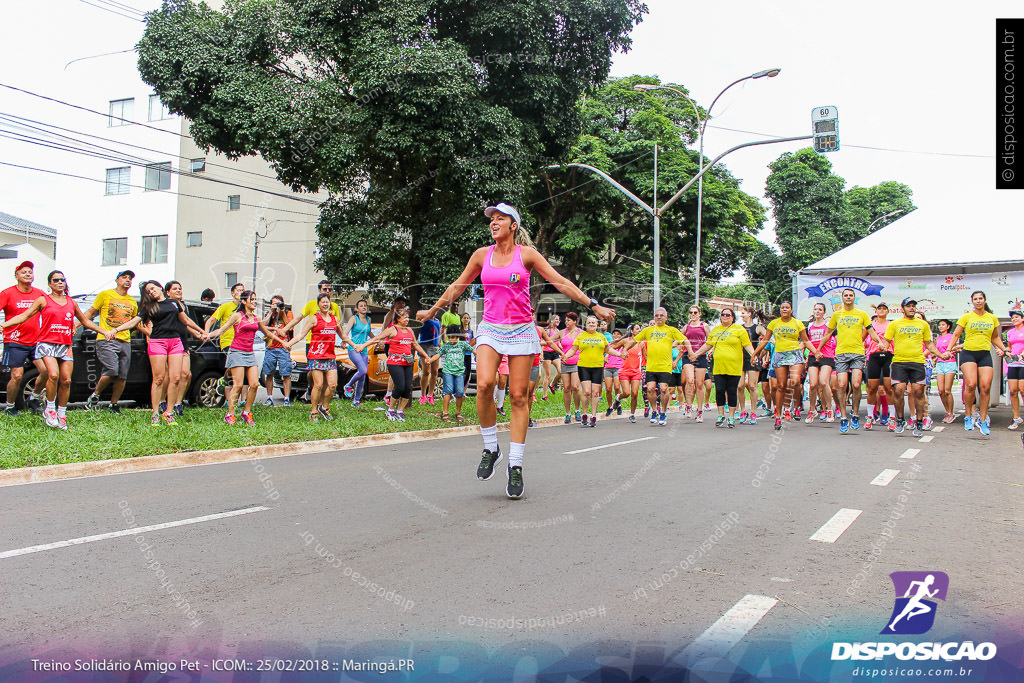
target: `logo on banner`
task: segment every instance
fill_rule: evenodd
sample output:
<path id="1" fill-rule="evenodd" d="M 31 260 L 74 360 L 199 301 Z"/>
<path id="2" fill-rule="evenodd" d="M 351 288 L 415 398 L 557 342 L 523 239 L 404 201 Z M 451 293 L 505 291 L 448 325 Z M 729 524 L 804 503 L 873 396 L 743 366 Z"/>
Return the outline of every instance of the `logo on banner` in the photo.
<path id="1" fill-rule="evenodd" d="M 945 601 L 949 585 L 949 575 L 939 571 L 899 571 L 890 574 L 896 594 L 895 604 L 887 626 L 880 633 L 909 635 L 926 633 L 933 625 L 937 608 L 937 600 Z"/>
<path id="2" fill-rule="evenodd" d="M 817 298 L 824 297 L 826 293 L 838 289 L 844 289 L 849 288 L 865 296 L 879 296 L 884 288 L 884 285 L 873 284 L 866 280 L 860 278 L 848 277 L 834 277 L 822 281 L 817 285 L 805 288 L 808 296 Z"/>

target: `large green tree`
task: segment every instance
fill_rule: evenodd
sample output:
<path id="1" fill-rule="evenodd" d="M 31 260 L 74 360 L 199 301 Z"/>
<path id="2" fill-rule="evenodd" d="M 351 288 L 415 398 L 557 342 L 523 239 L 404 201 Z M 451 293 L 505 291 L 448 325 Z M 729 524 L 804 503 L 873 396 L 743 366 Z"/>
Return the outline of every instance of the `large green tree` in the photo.
<path id="1" fill-rule="evenodd" d="M 763 244 L 752 251 L 744 265 L 748 275 L 764 281 L 773 302 L 787 298 L 791 291 L 791 272 L 797 271 L 841 249 L 866 236 L 869 230 L 877 230 L 915 208 L 911 200 L 912 192 L 908 186 L 891 180 L 869 188 L 855 187 L 846 191 L 844 179 L 834 174 L 828 158 L 809 149 L 785 153 L 769 165 L 771 172 L 766 182 L 766 195 L 771 205 L 775 224 L 777 251 Z"/>
<path id="2" fill-rule="evenodd" d="M 532 214 L 536 221 L 536 242 L 543 251 L 559 261 L 565 272 L 620 306 L 636 304 L 648 316 L 652 282 L 653 230 L 652 216 L 591 172 L 577 169 L 547 171 L 533 199 Z M 588 164 L 609 174 L 650 205 L 654 194 L 653 145 L 658 144 L 658 204 L 662 204 L 699 171 L 699 157 L 694 148 L 697 120 L 691 105 L 683 97 L 663 91 L 636 91 L 636 83 L 658 83 L 657 78 L 634 76 L 609 81 L 581 104 L 583 131 L 568 160 Z M 762 227 L 766 213 L 757 199 L 739 190 L 739 181 L 721 164 L 705 174 L 702 226 L 702 252 L 701 275 L 709 287 L 738 268 L 755 244 L 754 234 Z M 696 250 L 697 188 L 696 184 L 661 217 L 662 297 L 673 319 L 692 301 Z"/>
<path id="3" fill-rule="evenodd" d="M 613 53 L 630 48 L 629 32 L 647 10 L 640 0 L 317 0 L 227 0 L 221 12 L 188 0 L 168 0 L 150 16 L 139 49 L 139 72 L 171 109 L 189 118 L 195 141 L 232 157 L 259 154 L 271 163 L 282 180 L 298 190 L 330 190 L 318 227 L 320 255 L 317 265 L 337 281 L 380 283 L 450 282 L 470 252 L 485 240 L 479 212 L 486 203 L 499 200 L 522 201 L 537 167 L 562 156 L 576 143 L 581 127 L 579 101 L 606 78 Z"/>

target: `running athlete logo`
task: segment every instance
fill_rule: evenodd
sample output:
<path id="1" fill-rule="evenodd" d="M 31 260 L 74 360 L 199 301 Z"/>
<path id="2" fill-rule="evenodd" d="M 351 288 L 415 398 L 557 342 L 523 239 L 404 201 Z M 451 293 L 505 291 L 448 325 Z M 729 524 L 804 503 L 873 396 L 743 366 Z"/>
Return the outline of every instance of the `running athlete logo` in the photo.
<path id="1" fill-rule="evenodd" d="M 880 633 L 908 635 L 923 634 L 932 628 L 936 614 L 937 600 L 945 601 L 949 584 L 949 575 L 939 571 L 902 571 L 890 573 L 893 582 L 896 596 L 894 607 L 888 623 Z"/>

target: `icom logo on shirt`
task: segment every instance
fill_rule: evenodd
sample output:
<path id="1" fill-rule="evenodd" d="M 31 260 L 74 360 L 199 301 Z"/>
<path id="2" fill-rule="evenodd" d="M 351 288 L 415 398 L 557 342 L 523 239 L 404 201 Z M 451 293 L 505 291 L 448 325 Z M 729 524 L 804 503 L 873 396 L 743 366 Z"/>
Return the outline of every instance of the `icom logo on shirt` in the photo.
<path id="1" fill-rule="evenodd" d="M 933 625 L 937 608 L 937 600 L 945 601 L 949 585 L 949 575 L 939 571 L 901 571 L 890 574 L 896 594 L 895 603 L 888 624 L 880 633 L 910 635 L 926 633 Z"/>

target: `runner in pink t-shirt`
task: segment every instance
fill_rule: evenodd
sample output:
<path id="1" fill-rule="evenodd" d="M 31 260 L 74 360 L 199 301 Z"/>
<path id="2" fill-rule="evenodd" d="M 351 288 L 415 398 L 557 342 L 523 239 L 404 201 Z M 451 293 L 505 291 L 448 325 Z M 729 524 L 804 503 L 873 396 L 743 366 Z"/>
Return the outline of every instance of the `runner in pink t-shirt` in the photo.
<path id="1" fill-rule="evenodd" d="M 809 406 L 805 422 L 811 424 L 817 414 L 822 421 L 834 422 L 834 413 L 832 409 L 832 394 L 830 384 L 832 374 L 835 368 L 835 355 L 836 341 L 834 331 L 829 329 L 828 321 L 825 317 L 826 309 L 824 303 L 815 303 L 814 308 L 814 316 L 807 327 L 808 339 L 817 347 L 823 338 L 829 337 L 821 349 L 822 356 L 819 358 L 812 354 L 808 357 L 807 367 L 809 394 Z M 815 397 L 820 400 L 821 412 L 815 413 Z"/>
<path id="2" fill-rule="evenodd" d="M 1016 430 L 1024 423 L 1020 413 L 1021 402 L 1024 397 L 1024 312 L 1015 308 L 1009 313 L 1013 328 L 1007 332 L 1007 346 L 1010 353 L 1007 369 L 1010 402 L 1013 416 L 1009 429 Z"/>

